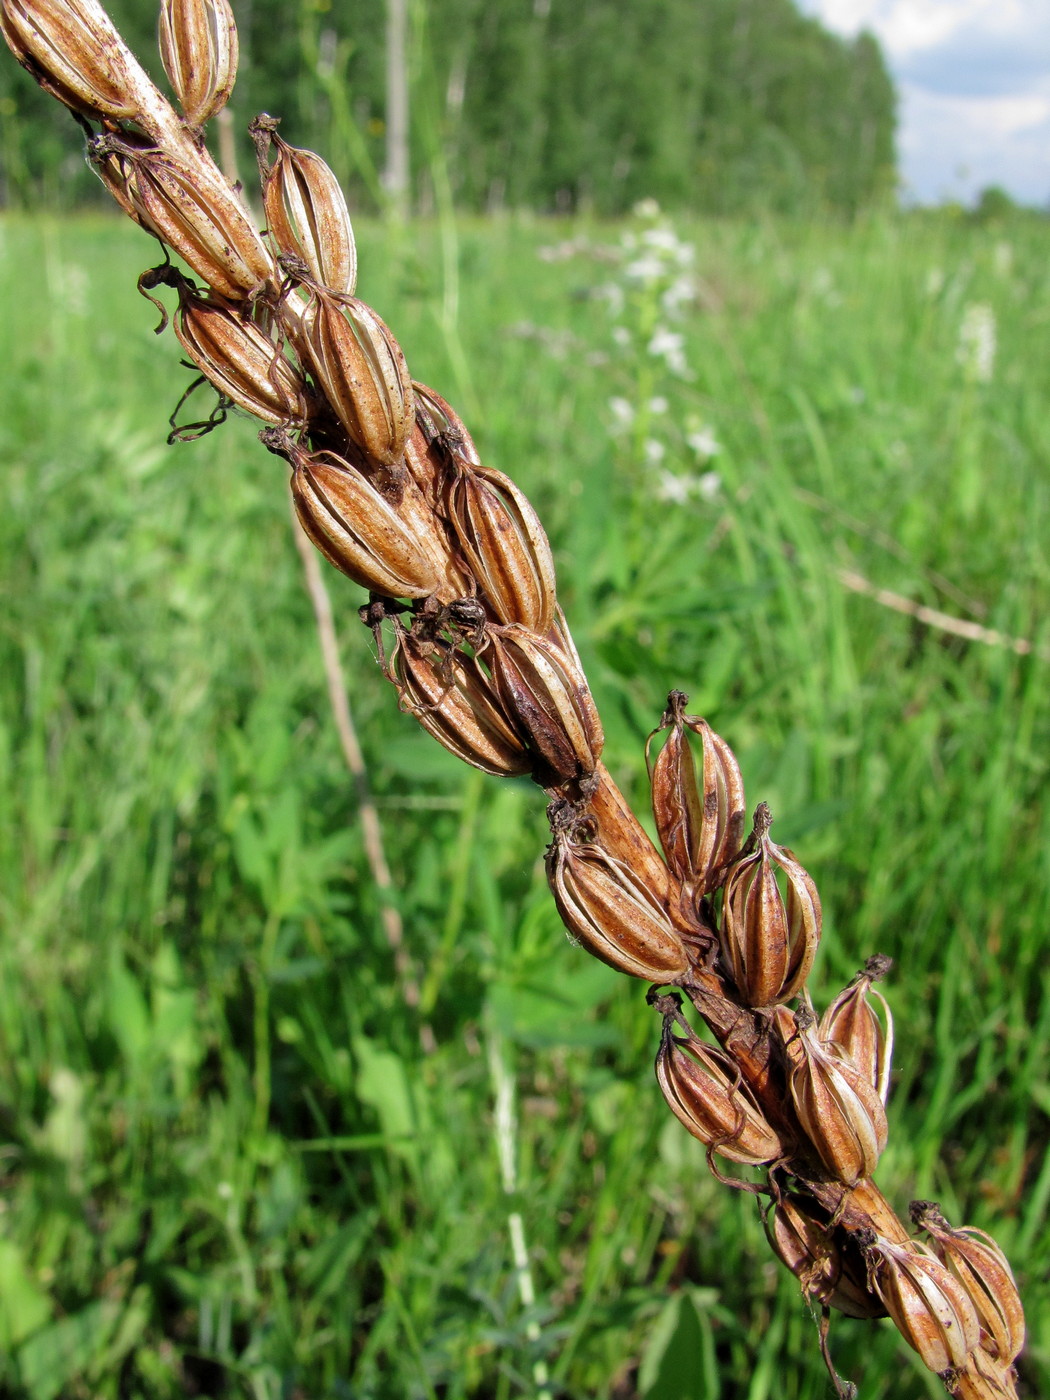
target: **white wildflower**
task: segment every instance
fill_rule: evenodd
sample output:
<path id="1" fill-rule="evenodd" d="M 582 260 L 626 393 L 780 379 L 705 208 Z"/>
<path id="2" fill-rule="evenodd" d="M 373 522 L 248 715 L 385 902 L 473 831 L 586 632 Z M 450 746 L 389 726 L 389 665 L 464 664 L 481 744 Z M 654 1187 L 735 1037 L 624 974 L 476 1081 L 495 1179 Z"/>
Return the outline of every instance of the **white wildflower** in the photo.
<path id="1" fill-rule="evenodd" d="M 662 308 L 667 315 L 674 317 L 678 315 L 684 307 L 692 303 L 696 294 L 693 280 L 686 276 L 679 276 L 661 293 L 660 300 Z"/>
<path id="2" fill-rule="evenodd" d="M 686 442 L 700 460 L 707 460 L 721 451 L 721 446 L 710 427 L 702 427 L 686 435 Z"/>
<path id="3" fill-rule="evenodd" d="M 659 217 L 661 211 L 658 202 L 653 198 L 649 197 L 642 199 L 635 204 L 633 208 L 633 212 L 636 217 L 647 219 L 654 219 Z"/>
<path id="4" fill-rule="evenodd" d="M 621 433 L 627 431 L 633 423 L 635 415 L 635 408 L 626 398 L 616 396 L 609 399 L 608 406 L 613 418 L 612 429 L 614 433 Z"/>
<path id="5" fill-rule="evenodd" d="M 618 282 L 610 281 L 598 287 L 595 294 L 598 299 L 605 302 L 611 314 L 614 318 L 622 314 L 625 303 L 625 293 L 623 288 Z"/>
<path id="6" fill-rule="evenodd" d="M 669 402 L 667 398 L 661 395 L 657 395 L 649 399 L 648 407 L 650 412 L 655 415 L 663 414 L 667 412 L 669 408 Z"/>
<path id="7" fill-rule="evenodd" d="M 666 453 L 665 445 L 656 439 L 649 438 L 644 441 L 644 458 L 647 466 L 656 466 L 662 461 Z"/>
<path id="8" fill-rule="evenodd" d="M 962 367 L 967 378 L 975 382 L 988 383 L 992 380 L 996 350 L 996 322 L 993 308 L 987 303 L 979 302 L 966 304 L 960 329 L 956 352 L 957 361 Z"/>
<path id="9" fill-rule="evenodd" d="M 700 475 L 696 481 L 696 492 L 703 499 L 709 501 L 714 499 L 721 489 L 722 483 L 721 475 L 715 471 L 709 471 Z"/>
<path id="10" fill-rule="evenodd" d="M 660 501 L 678 505 L 686 504 L 690 495 L 690 481 L 668 470 L 662 470 L 655 487 L 655 495 Z"/>
<path id="11" fill-rule="evenodd" d="M 655 330 L 647 348 L 650 354 L 665 360 L 670 370 L 682 377 L 688 376 L 688 367 L 684 354 L 684 336 L 680 333 L 660 325 Z"/>
<path id="12" fill-rule="evenodd" d="M 625 265 L 623 273 L 628 280 L 638 282 L 649 282 L 658 280 L 665 275 L 665 265 L 659 256 L 655 253 L 649 252 L 642 255 Z"/>
<path id="13" fill-rule="evenodd" d="M 612 335 L 613 342 L 622 347 L 628 347 L 631 343 L 631 334 L 627 327 L 620 325 L 613 327 Z"/>

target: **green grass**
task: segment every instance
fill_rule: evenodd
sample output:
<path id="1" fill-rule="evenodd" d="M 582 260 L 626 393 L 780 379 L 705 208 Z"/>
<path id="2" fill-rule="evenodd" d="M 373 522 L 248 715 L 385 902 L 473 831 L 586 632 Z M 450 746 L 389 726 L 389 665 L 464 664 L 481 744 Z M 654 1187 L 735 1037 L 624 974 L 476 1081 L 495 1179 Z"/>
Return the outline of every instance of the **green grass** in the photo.
<path id="1" fill-rule="evenodd" d="M 10 219 L 0 224 L 0 600 L 0 1390 L 15 1397 L 503 1398 L 536 1394 L 534 1366 L 545 1361 L 557 1395 L 661 1400 L 817 1400 L 828 1393 L 811 1318 L 765 1245 L 753 1203 L 710 1180 L 699 1148 L 668 1118 L 650 1071 L 658 1027 L 641 988 L 588 961 L 561 933 L 542 879 L 543 809 L 537 792 L 463 771 L 400 715 L 355 616 L 358 591 L 330 571 L 351 694 L 377 795 L 425 1010 L 408 1010 L 383 938 L 289 527 L 283 472 L 242 420 L 195 445 L 164 447 L 165 421 L 187 375 L 133 284 L 154 248 L 130 226 Z M 822 890 L 827 924 L 813 987 L 821 1005 L 876 950 L 897 960 L 887 991 L 899 1021 L 890 1141 L 878 1178 L 894 1202 L 936 1197 L 954 1220 L 992 1228 L 1014 1261 L 1029 1311 L 1028 1395 L 1050 1387 L 1048 994 L 1050 690 L 1045 662 L 935 632 L 840 587 L 836 569 L 1049 648 L 1050 415 L 1047 411 L 1045 225 L 1032 219 L 992 229 L 916 216 L 854 228 L 692 225 L 704 295 L 685 323 L 692 381 L 674 385 L 612 344 L 608 313 L 591 292 L 610 269 L 587 255 L 546 263 L 535 252 L 576 232 L 612 245 L 621 231 L 504 221 L 466 224 L 443 250 L 438 229 L 412 227 L 391 247 L 379 226 L 361 229 L 362 291 L 400 335 L 415 374 L 470 410 L 484 458 L 519 479 L 550 526 L 564 602 L 607 724 L 609 765 L 644 809 L 643 745 L 670 687 L 681 686 L 740 755 L 751 806 L 763 798 Z M 663 392 L 716 431 L 721 491 L 670 509 L 626 442 L 609 440 L 609 397 Z M 867 1400 L 940 1393 L 890 1328 L 838 1320 L 834 1353 Z M 993 307 L 999 344 L 992 382 L 970 382 L 956 359 L 959 326 L 969 303 Z M 516 1088 L 516 1190 L 505 1194 L 493 1114 L 500 1072 Z M 509 1212 L 522 1214 L 537 1303 L 521 1308 L 508 1243 Z M 420 1050 L 424 1015 L 439 1048 Z M 458 304 L 440 269 L 458 269 Z"/>

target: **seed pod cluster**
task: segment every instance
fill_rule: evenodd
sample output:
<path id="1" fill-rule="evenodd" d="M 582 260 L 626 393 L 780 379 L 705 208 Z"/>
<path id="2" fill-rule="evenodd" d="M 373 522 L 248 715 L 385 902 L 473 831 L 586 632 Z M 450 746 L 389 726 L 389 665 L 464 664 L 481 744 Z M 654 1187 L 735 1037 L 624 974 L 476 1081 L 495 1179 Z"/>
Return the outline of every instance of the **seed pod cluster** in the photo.
<path id="1" fill-rule="evenodd" d="M 233 89 L 238 63 L 238 34 L 229 0 L 162 0 L 159 24 L 159 45 L 163 65 L 181 106 L 187 125 L 199 129 L 224 107 Z"/>
<path id="2" fill-rule="evenodd" d="M 928 1249 L 914 1240 L 900 1246 L 878 1236 L 864 1245 L 872 1285 L 904 1339 L 917 1351 L 928 1369 L 939 1374 L 951 1368 L 963 1368 L 980 1343 L 979 1319 L 969 1294 L 953 1273 Z"/>
<path id="3" fill-rule="evenodd" d="M 663 909 L 629 867 L 609 854 L 598 839 L 585 839 L 587 832 L 569 825 L 556 829 L 546 856 L 547 878 L 563 921 L 571 936 L 597 958 L 620 971 L 653 983 L 674 983 L 688 970 L 688 958 L 682 940 Z"/>
<path id="4" fill-rule="evenodd" d="M 654 737 L 668 727 L 671 732 L 650 767 L 653 811 L 659 837 L 672 873 L 701 897 L 722 885 L 728 862 L 739 853 L 745 818 L 744 789 L 739 767 L 728 745 L 712 731 L 705 720 L 684 714 L 688 698 L 682 691 L 671 691 L 661 725 L 650 737 L 646 747 L 647 761 Z M 702 757 L 699 777 L 689 737 L 692 733 L 699 739 Z"/>
<path id="5" fill-rule="evenodd" d="M 821 906 L 814 882 L 790 851 L 771 842 L 768 833 L 772 818 L 767 806 L 761 803 L 755 814 L 753 837 L 755 849 L 735 863 L 725 883 L 721 940 L 723 959 L 730 976 L 749 1006 L 763 1008 L 787 1001 L 798 992 L 810 972 L 821 932 Z M 781 892 L 777 878 L 778 872 L 786 883 L 786 897 Z"/>
<path id="6" fill-rule="evenodd" d="M 825 1305 L 853 1318 L 878 1318 L 886 1315 L 885 1309 L 867 1288 L 862 1268 L 858 1268 L 851 1255 L 843 1252 L 829 1228 L 826 1217 L 822 1218 L 813 1204 L 797 1194 L 783 1193 L 765 1217 L 765 1230 L 773 1251 L 799 1280 L 804 1293 Z"/>
<path id="7" fill-rule="evenodd" d="M 1014 1276 L 1002 1251 L 986 1232 L 968 1226 L 953 1230 L 935 1202 L 918 1201 L 911 1203 L 912 1220 L 929 1235 L 933 1251 L 966 1290 L 976 1310 L 984 1336 L 984 1343 L 994 1356 L 1007 1363 L 1012 1362 L 1022 1349 L 1025 1341 L 1025 1319 Z"/>
<path id="8" fill-rule="evenodd" d="M 490 628 L 485 658 L 490 663 L 496 688 L 506 714 L 514 716 L 516 724 L 536 762 L 541 782 L 549 775 L 562 781 L 593 772 L 600 756 L 604 740 L 599 717 L 584 678 L 556 644 L 517 624 Z"/>
<path id="9" fill-rule="evenodd" d="M 780 1160 L 786 1155 L 784 1142 L 768 1122 L 750 1089 L 741 1080 L 738 1068 L 729 1054 L 696 1038 L 683 1038 L 673 1035 L 673 1016 L 666 1016 L 656 1063 L 656 1077 L 668 1106 L 689 1132 L 713 1151 L 734 1162 L 757 1166 Z"/>
<path id="10" fill-rule="evenodd" d="M 873 1174 L 889 1132 L 884 1107 L 876 1089 L 856 1066 L 833 1047 L 822 1045 L 812 1026 L 802 1025 L 792 1032 L 790 1026 L 794 1019 L 781 1007 L 775 1021 L 789 1066 L 789 1090 L 799 1121 L 826 1168 L 848 1187 Z"/>
<path id="11" fill-rule="evenodd" d="M 889 970 L 890 959 L 877 954 L 830 1005 L 819 1023 L 818 1036 L 822 1043 L 836 1048 L 857 1067 L 864 1077 L 877 1091 L 884 1104 L 888 1098 L 893 1042 L 893 1017 L 885 997 L 872 984 Z M 872 1004 L 872 997 L 881 1004 L 885 1026 Z"/>

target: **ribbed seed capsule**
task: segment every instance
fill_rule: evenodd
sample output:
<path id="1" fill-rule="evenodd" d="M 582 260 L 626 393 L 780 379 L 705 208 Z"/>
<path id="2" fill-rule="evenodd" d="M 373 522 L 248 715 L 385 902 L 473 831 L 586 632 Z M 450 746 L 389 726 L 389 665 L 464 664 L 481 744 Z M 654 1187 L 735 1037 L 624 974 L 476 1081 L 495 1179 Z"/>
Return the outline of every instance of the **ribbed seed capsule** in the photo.
<path id="1" fill-rule="evenodd" d="M 877 955 L 868 961 L 863 971 L 836 997 L 820 1020 L 818 1034 L 822 1043 L 837 1046 L 876 1089 L 885 1105 L 888 1096 L 893 1044 L 893 1018 L 886 999 L 872 984 L 889 969 L 890 959 Z M 882 1005 L 885 1020 L 885 1028 L 871 1003 L 872 996 Z"/>
<path id="2" fill-rule="evenodd" d="M 229 190 L 217 179 L 211 180 L 203 170 L 188 171 L 172 158 L 157 152 L 144 154 L 130 149 L 123 153 L 128 164 L 127 190 L 139 220 L 177 253 L 217 294 L 237 302 L 267 281 L 273 268 L 270 257 L 257 232 Z"/>
<path id="3" fill-rule="evenodd" d="M 525 628 L 514 625 L 489 629 L 489 643 L 484 657 L 491 667 L 496 688 L 506 713 L 514 716 L 516 724 L 536 762 L 540 780 L 552 777 L 562 780 L 593 772 L 604 742 L 599 717 L 583 676 L 570 665 L 559 648 Z"/>
<path id="4" fill-rule="evenodd" d="M 667 1017 L 656 1062 L 656 1076 L 662 1092 L 673 1113 L 692 1135 L 728 1160 L 755 1166 L 779 1160 L 786 1154 L 780 1137 L 768 1123 L 748 1086 L 740 1081 L 735 1063 L 726 1052 L 698 1040 L 677 1038 L 671 1030 L 672 1018 Z"/>
<path id="5" fill-rule="evenodd" d="M 159 24 L 159 45 L 163 65 L 181 106 L 186 121 L 191 127 L 200 128 L 227 104 L 236 79 L 239 43 L 235 21 L 229 0 L 162 0 Z"/>
<path id="6" fill-rule="evenodd" d="M 356 286 L 357 262 L 355 239 L 344 195 L 334 174 L 325 162 L 313 152 L 292 146 L 274 133 L 270 134 L 278 153 L 264 181 L 264 203 L 269 230 L 282 253 L 294 255 L 305 262 L 312 278 L 322 286 L 336 293 L 352 296 Z"/>
<path id="7" fill-rule="evenodd" d="M 401 519 L 367 477 L 348 462 L 332 453 L 310 454 L 288 443 L 281 449 L 293 466 L 291 487 L 296 513 L 308 536 L 334 566 L 363 587 L 384 596 L 416 598 L 429 596 L 438 584 L 440 573 L 419 539 L 407 529 Z"/>
<path id="8" fill-rule="evenodd" d="M 103 7 L 94 0 L 0 0 L 0 33 L 18 61 L 41 86 L 69 108 L 88 117 L 134 118 L 143 93 L 153 88 L 151 82 L 125 44 Z"/>
<path id="9" fill-rule="evenodd" d="M 593 955 L 617 970 L 653 983 L 671 983 L 686 973 L 689 963 L 683 943 L 660 906 L 628 867 L 608 854 L 598 843 L 578 840 L 570 830 L 557 831 L 546 855 L 547 877 L 560 914 L 570 934 Z"/>
<path id="10" fill-rule="evenodd" d="M 712 731 L 705 720 L 684 714 L 688 698 L 681 690 L 668 695 L 667 708 L 659 729 L 650 736 L 646 746 L 647 763 L 653 737 L 670 726 L 670 734 L 651 766 L 652 803 L 657 830 L 669 864 L 677 878 L 695 885 L 696 894 L 701 896 L 719 887 L 725 877 L 725 865 L 739 852 L 745 817 L 743 780 L 734 756 L 728 745 Z M 701 742 L 702 760 L 699 782 L 689 737 L 690 732 L 696 734 Z"/>
<path id="11" fill-rule="evenodd" d="M 911 1205 L 911 1220 L 930 1235 L 934 1252 L 956 1277 L 970 1296 L 994 1354 L 1008 1364 L 1022 1351 L 1025 1339 L 1025 1322 L 1023 1309 L 1013 1274 L 1005 1255 L 993 1239 L 985 1233 L 972 1227 L 953 1229 L 935 1202 L 917 1201 Z"/>
<path id="12" fill-rule="evenodd" d="M 948 1269 L 924 1246 L 914 1241 L 898 1246 L 880 1237 L 864 1247 L 871 1272 L 871 1282 L 904 1339 L 917 1351 L 927 1368 L 939 1374 L 951 1367 L 964 1368 L 970 1355 L 978 1348 L 980 1340 L 979 1321 L 968 1293 Z"/>
<path id="13" fill-rule="evenodd" d="M 413 425 L 413 402 L 411 382 L 400 346 L 382 320 L 364 303 L 349 297 L 337 297 L 319 289 L 302 317 L 302 333 L 296 340 L 305 350 L 310 368 L 352 441 L 377 462 L 388 466 L 400 460 Z"/>
<path id="14" fill-rule="evenodd" d="M 773 1251 L 799 1280 L 804 1293 L 848 1316 L 869 1319 L 885 1316 L 885 1309 L 844 1261 L 842 1252 L 809 1202 L 798 1196 L 783 1193 L 765 1219 L 765 1230 Z"/>
<path id="15" fill-rule="evenodd" d="M 821 903 L 812 879 L 788 849 L 777 846 L 767 837 L 772 818 L 767 806 L 761 803 L 755 814 L 756 849 L 735 864 L 725 883 L 721 944 L 726 967 L 749 1007 L 762 1008 L 791 999 L 805 982 L 813 962 L 821 931 Z M 787 884 L 787 899 L 781 894 L 776 877 L 779 870 Z"/>
<path id="16" fill-rule="evenodd" d="M 442 643 L 423 643 L 402 629 L 392 661 L 392 673 L 400 692 L 402 709 L 413 714 L 425 730 L 456 756 L 482 771 L 498 776 L 519 776 L 527 774 L 533 765 L 522 743 L 504 718 L 491 691 L 491 685 L 472 659 Z"/>
<path id="17" fill-rule="evenodd" d="M 888 1136 L 886 1113 L 877 1091 L 854 1065 L 832 1049 L 822 1046 L 811 1028 L 802 1028 L 793 1036 L 787 1037 L 784 1049 L 790 1066 L 789 1087 L 800 1123 L 828 1170 L 849 1187 L 873 1173 Z"/>
<path id="18" fill-rule="evenodd" d="M 1007 1362 L 992 1357 L 981 1348 L 970 1354 L 965 1368 L 952 1373 L 948 1372 L 942 1373 L 941 1378 L 948 1392 L 958 1400 L 1013 1400 L 1017 1393 L 1016 1374 Z"/>
<path id="19" fill-rule="evenodd" d="M 436 391 L 414 380 L 413 385 L 416 401 L 417 414 L 429 440 L 441 437 L 444 450 L 460 461 L 475 466 L 481 466 L 480 457 L 470 435 L 458 414 Z"/>
<path id="20" fill-rule="evenodd" d="M 197 295 L 183 285 L 174 322 L 175 333 L 186 352 L 211 383 L 241 408 L 271 424 L 301 424 L 306 420 L 306 386 L 302 376 L 255 323 L 225 303 Z"/>
<path id="21" fill-rule="evenodd" d="M 518 623 L 541 635 L 548 632 L 554 620 L 555 581 L 553 560 L 546 534 L 529 500 L 508 477 L 494 469 L 463 464 L 449 486 L 447 513 L 459 547 L 485 601 L 490 605 L 496 620 L 504 624 Z"/>

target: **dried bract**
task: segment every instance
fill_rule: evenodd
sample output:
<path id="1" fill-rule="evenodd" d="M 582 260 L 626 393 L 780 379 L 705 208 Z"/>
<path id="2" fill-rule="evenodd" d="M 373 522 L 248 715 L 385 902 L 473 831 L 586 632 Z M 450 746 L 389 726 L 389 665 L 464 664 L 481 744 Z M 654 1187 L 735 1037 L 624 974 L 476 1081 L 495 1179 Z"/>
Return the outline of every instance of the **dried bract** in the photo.
<path id="1" fill-rule="evenodd" d="M 301 342 L 309 359 L 309 366 L 352 441 L 378 463 L 389 465 L 400 460 L 413 425 L 413 402 L 411 382 L 400 346 L 382 320 L 365 303 L 349 297 L 336 297 L 320 289 L 303 317 Z"/>
<path id="2" fill-rule="evenodd" d="M 801 1125 L 827 1168 L 843 1183 L 851 1187 L 874 1172 L 888 1133 L 885 1111 L 877 1091 L 857 1068 L 831 1047 L 822 1046 L 811 1028 L 803 1028 L 788 1038 L 784 1047 L 790 1067 L 789 1088 Z"/>
<path id="3" fill-rule="evenodd" d="M 885 1105 L 888 1096 L 893 1044 L 893 1018 L 886 999 L 872 984 L 889 969 L 890 959 L 878 955 L 868 960 L 864 970 L 832 1001 L 819 1024 L 819 1039 L 840 1049 L 856 1066 L 876 1089 Z M 885 1027 L 872 1004 L 872 997 L 882 1005 Z"/>
<path id="4" fill-rule="evenodd" d="M 89 118 L 129 119 L 137 115 L 140 95 L 152 85 L 101 5 L 94 0 L 0 0 L 0 33 L 17 59 L 43 88 L 73 110 Z"/>
<path id="5" fill-rule="evenodd" d="M 864 1246 L 869 1265 L 871 1283 L 903 1337 L 919 1354 L 928 1369 L 940 1374 L 950 1367 L 964 1368 L 970 1355 L 978 1348 L 980 1339 L 978 1317 L 968 1293 L 951 1272 L 924 1246 L 914 1241 L 899 1246 L 880 1237 Z"/>
<path id="6" fill-rule="evenodd" d="M 518 623 L 541 635 L 549 631 L 554 619 L 555 597 L 554 565 L 546 534 L 530 502 L 509 478 L 494 469 L 463 465 L 454 478 L 448 490 L 447 513 L 461 552 L 496 620 L 505 624 Z"/>
<path id="7" fill-rule="evenodd" d="M 270 133 L 278 153 L 264 180 L 264 203 L 269 230 L 281 252 L 301 258 L 315 282 L 335 293 L 352 296 L 356 285 L 357 259 L 354 235 L 344 195 L 335 176 L 327 164 L 313 152 L 292 146 L 274 133 Z"/>
<path id="8" fill-rule="evenodd" d="M 583 676 L 570 665 L 559 648 L 522 626 L 492 627 L 485 656 L 491 666 L 496 687 L 506 713 L 512 715 L 537 763 L 541 780 L 549 776 L 562 780 L 593 772 L 605 741 L 596 709 Z"/>
<path id="9" fill-rule="evenodd" d="M 473 659 L 446 645 L 422 642 L 401 628 L 392 662 L 392 674 L 400 692 L 402 708 L 413 714 L 425 730 L 456 756 L 482 771 L 498 776 L 520 776 L 529 773 L 532 762 L 524 746 L 499 709 L 488 680 Z"/>
<path id="10" fill-rule="evenodd" d="M 764 1116 L 749 1087 L 741 1081 L 736 1064 L 726 1052 L 696 1039 L 686 1040 L 673 1035 L 670 1016 L 666 1020 L 656 1063 L 657 1081 L 672 1112 L 693 1136 L 729 1160 L 756 1166 L 779 1160 L 785 1155 L 784 1144 Z"/>
<path id="11" fill-rule="evenodd" d="M 200 296 L 182 287 L 174 324 L 175 333 L 186 352 L 209 381 L 238 406 L 272 424 L 302 424 L 307 417 L 306 386 L 302 376 L 258 326 L 234 308 L 222 302 Z"/>
<path id="12" fill-rule="evenodd" d="M 728 745 L 710 729 L 706 721 L 684 714 L 688 698 L 682 691 L 672 691 L 660 729 L 651 734 L 646 747 L 647 761 L 654 736 L 669 726 L 670 734 L 651 766 L 652 803 L 658 834 L 670 867 L 679 880 L 691 883 L 699 897 L 720 886 L 725 876 L 725 865 L 739 852 L 745 819 L 744 788 L 738 765 Z M 699 780 L 688 734 L 696 734 L 701 744 L 702 760 Z"/>
<path id="13" fill-rule="evenodd" d="M 233 13 L 228 0 L 162 0 L 159 22 L 159 45 L 163 65 L 181 106 L 186 121 L 192 128 L 199 128 L 225 106 L 233 89 L 237 70 L 239 41 Z"/>
<path id="14" fill-rule="evenodd" d="M 750 1007 L 766 1007 L 792 998 L 803 984 L 811 968 L 821 932 L 821 911 L 819 897 L 812 879 L 788 849 L 779 847 L 768 838 L 772 817 L 764 803 L 756 810 L 754 837 L 757 849 L 737 862 L 725 883 L 723 922 L 721 933 L 722 952 L 728 973 Z M 786 881 L 786 900 L 778 887 L 778 871 Z"/>
<path id="15" fill-rule="evenodd" d="M 1025 1339 L 1025 1322 L 1023 1309 L 1013 1274 L 1005 1255 L 993 1239 L 984 1232 L 971 1227 L 952 1228 L 935 1202 L 917 1201 L 912 1203 L 911 1214 L 913 1221 L 931 1236 L 933 1250 L 967 1291 L 976 1310 L 993 1354 L 1005 1362 L 1011 1362 L 1022 1350 Z"/>
<path id="16" fill-rule="evenodd" d="M 811 1203 L 796 1195 L 782 1194 L 765 1219 L 766 1235 L 775 1253 L 799 1280 L 804 1293 L 848 1316 L 859 1318 L 876 1318 L 885 1316 L 885 1309 L 876 1297 L 871 1294 L 845 1261 L 841 1250 Z"/>
<path id="17" fill-rule="evenodd" d="M 560 914 L 570 934 L 593 955 L 617 970 L 653 983 L 671 983 L 683 976 L 689 967 L 685 947 L 666 914 L 628 866 L 609 855 L 598 842 L 577 839 L 570 829 L 557 831 L 545 857 L 548 880 Z"/>

